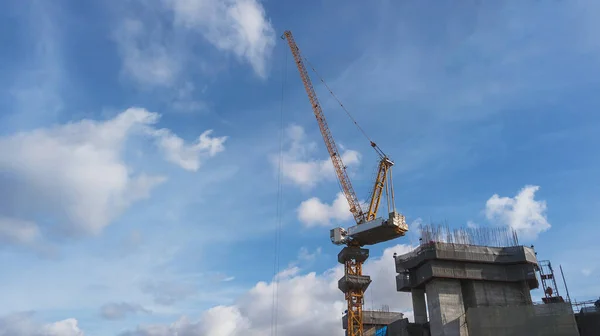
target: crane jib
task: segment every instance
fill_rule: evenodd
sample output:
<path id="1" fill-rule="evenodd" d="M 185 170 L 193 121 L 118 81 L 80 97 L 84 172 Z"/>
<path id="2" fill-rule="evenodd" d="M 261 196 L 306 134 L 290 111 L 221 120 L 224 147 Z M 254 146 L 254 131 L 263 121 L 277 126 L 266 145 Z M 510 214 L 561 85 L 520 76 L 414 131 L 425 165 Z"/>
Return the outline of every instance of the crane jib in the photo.
<path id="1" fill-rule="evenodd" d="M 283 34 L 287 40 L 299 71 L 306 91 L 313 108 L 313 111 L 318 122 L 321 133 L 324 140 L 341 186 L 349 204 L 352 213 L 357 223 L 364 221 L 364 215 L 357 197 L 350 180 L 344 168 L 345 166 L 343 163 L 336 144 L 328 126 L 321 107 L 318 101 L 317 96 L 301 56 L 300 51 L 293 38 L 291 32 L 287 31 Z"/>

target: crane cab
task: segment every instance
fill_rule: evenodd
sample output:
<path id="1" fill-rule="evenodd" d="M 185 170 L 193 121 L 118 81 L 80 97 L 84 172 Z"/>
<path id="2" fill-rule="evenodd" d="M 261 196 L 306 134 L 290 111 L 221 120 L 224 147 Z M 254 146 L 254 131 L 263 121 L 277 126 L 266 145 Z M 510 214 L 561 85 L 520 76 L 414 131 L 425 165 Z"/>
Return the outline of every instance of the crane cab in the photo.
<path id="1" fill-rule="evenodd" d="M 336 227 L 338 228 L 331 229 L 330 232 L 330 238 L 332 243 L 336 245 L 341 245 L 346 243 L 347 236 L 347 232 L 344 228 L 340 227 Z"/>

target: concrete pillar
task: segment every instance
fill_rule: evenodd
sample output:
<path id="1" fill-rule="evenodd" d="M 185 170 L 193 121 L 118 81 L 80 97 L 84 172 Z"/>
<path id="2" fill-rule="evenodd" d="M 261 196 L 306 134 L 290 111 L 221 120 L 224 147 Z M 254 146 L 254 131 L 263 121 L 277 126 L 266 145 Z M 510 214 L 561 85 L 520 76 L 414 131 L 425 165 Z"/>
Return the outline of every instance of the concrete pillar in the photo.
<path id="1" fill-rule="evenodd" d="M 468 336 L 468 329 L 466 323 L 466 317 L 462 292 L 460 280 L 437 278 L 427 283 L 426 288 L 431 336 Z"/>
<path id="2" fill-rule="evenodd" d="M 419 323 L 422 324 L 427 323 L 427 316 L 425 296 L 425 290 L 421 289 L 412 289 L 411 292 L 413 308 L 414 319 L 415 323 Z"/>

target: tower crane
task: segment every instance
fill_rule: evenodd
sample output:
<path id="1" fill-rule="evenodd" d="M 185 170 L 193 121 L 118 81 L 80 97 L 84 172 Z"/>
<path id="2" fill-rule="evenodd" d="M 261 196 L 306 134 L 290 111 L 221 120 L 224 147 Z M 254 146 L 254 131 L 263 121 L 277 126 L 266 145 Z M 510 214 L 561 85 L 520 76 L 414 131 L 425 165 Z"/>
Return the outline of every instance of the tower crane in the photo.
<path id="1" fill-rule="evenodd" d="M 290 30 L 285 31 L 281 39 L 286 39 L 293 56 L 329 154 L 342 190 L 348 202 L 350 210 L 357 224 L 346 229 L 339 227 L 330 230 L 330 240 L 337 245 L 346 245 L 338 255 L 338 262 L 344 265 L 344 275 L 338 282 L 338 288 L 345 293 L 345 298 L 348 306 L 345 324 L 348 336 L 363 336 L 362 310 L 364 302 L 364 294 L 371 281 L 369 276 L 362 274 L 362 266 L 369 255 L 369 250 L 361 247 L 368 245 L 372 245 L 404 236 L 408 229 L 404 215 L 395 211 L 392 177 L 392 167 L 394 163 L 374 142 L 369 140 L 371 145 L 380 157 L 376 178 L 368 205 L 368 210 L 364 212 L 351 183 L 341 156 L 327 123 L 299 49 Z M 379 218 L 377 214 L 384 190 L 388 205 L 388 218 Z"/>

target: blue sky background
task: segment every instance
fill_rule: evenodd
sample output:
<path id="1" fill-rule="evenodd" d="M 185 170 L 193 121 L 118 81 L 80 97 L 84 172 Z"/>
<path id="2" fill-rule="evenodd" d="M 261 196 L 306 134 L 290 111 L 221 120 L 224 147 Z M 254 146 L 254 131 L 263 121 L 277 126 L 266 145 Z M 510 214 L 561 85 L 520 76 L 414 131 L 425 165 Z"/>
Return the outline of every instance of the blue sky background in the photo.
<path id="1" fill-rule="evenodd" d="M 339 191 L 318 128 L 287 45 L 279 37 L 287 28 L 293 31 L 298 45 L 365 130 L 396 163 L 394 174 L 397 206 L 411 223 L 445 221 L 452 226 L 508 225 L 521 231 L 524 243 L 535 245 L 539 258 L 563 265 L 572 298 L 583 300 L 600 296 L 597 227 L 600 183 L 598 150 L 600 45 L 595 35 L 600 6 L 593 1 L 389 1 L 305 2 L 240 0 L 9 1 L 0 4 L 0 260 L 3 270 L 0 275 L 0 327 L 17 335 L 151 335 L 173 335 L 176 331 L 199 335 L 260 335 L 270 331 L 277 211 L 277 162 L 280 135 L 283 131 L 282 221 L 279 254 L 279 333 L 293 336 L 298 326 L 316 316 L 314 335 L 339 333 L 344 298 L 335 286 L 341 270 L 335 258 L 339 248 L 329 243 L 328 231 L 335 225 L 349 226 L 352 220 L 344 206 L 305 208 L 320 220 L 304 224 L 297 213 L 303 202 L 315 197 L 311 205 L 332 204 Z M 361 200 L 368 196 L 378 158 L 335 101 L 312 76 L 334 137 L 346 152 L 354 186 Z M 411 299 L 394 292 L 392 253 L 405 251 L 419 239 L 414 232 L 404 238 L 371 247 L 370 270 L 375 286 L 367 295 L 367 309 L 385 304 L 408 313 Z M 283 129 L 280 127 L 283 88 Z M 213 132 L 197 140 L 207 129 Z"/>

